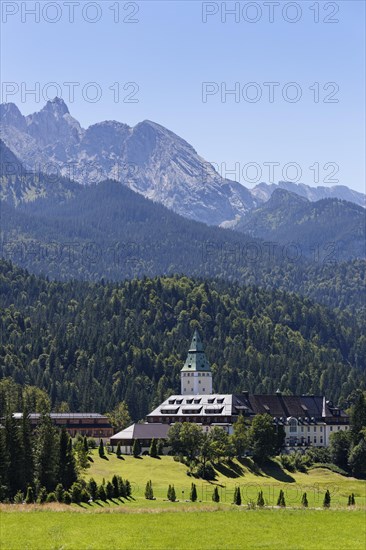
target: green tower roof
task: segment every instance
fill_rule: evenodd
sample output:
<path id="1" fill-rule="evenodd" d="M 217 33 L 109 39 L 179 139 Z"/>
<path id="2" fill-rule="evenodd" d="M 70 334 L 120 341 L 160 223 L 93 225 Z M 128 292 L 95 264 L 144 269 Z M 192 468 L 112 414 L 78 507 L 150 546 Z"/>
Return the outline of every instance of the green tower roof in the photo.
<path id="1" fill-rule="evenodd" d="M 201 339 L 197 329 L 195 329 L 192 339 L 191 343 L 185 363 L 181 371 L 195 372 L 194 371 L 210 372 L 210 365 L 206 357 Z"/>

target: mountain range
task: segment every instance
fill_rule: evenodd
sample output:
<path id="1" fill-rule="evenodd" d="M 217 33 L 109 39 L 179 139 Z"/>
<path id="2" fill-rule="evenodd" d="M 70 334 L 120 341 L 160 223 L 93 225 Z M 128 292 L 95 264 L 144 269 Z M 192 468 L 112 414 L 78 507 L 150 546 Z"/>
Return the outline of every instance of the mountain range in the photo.
<path id="1" fill-rule="evenodd" d="M 365 257 L 365 245 L 366 241 L 365 224 L 365 209 L 354 203 L 332 198 L 327 198 L 312 202 L 301 196 L 278 187 L 273 192 L 268 201 L 258 208 L 252 210 L 242 217 L 235 229 L 253 237 L 285 245 L 293 242 L 295 248 L 301 246 L 301 253 L 310 258 L 315 258 L 320 254 L 327 256 L 333 255 L 342 260 Z M 297 253 L 294 247 L 292 254 Z"/>
<path id="2" fill-rule="evenodd" d="M 306 184 L 283 181 L 269 184 L 262 182 L 255 186 L 251 191 L 252 195 L 256 197 L 258 201 L 264 202 L 268 201 L 274 191 L 281 189 L 291 192 L 307 199 L 310 201 L 317 201 L 328 198 L 333 198 L 343 200 L 354 203 L 365 208 L 366 206 L 366 194 L 358 192 L 344 185 L 337 185 L 328 187 L 322 186 L 312 187 Z"/>
<path id="3" fill-rule="evenodd" d="M 57 181 L 57 174 L 82 184 L 92 184 L 108 179 L 119 181 L 147 198 L 160 203 L 187 218 L 213 225 L 233 226 L 249 211 L 260 206 L 269 199 L 275 189 L 283 188 L 314 201 L 328 197 L 351 201 L 365 207 L 365 196 L 344 186 L 312 188 L 303 184 L 284 182 L 273 184 L 261 183 L 251 190 L 235 181 L 223 178 L 210 163 L 201 158 L 193 147 L 183 139 L 157 123 L 146 120 L 131 127 L 118 121 L 106 121 L 94 124 L 85 129 L 72 117 L 63 99 L 56 98 L 47 102 L 41 110 L 24 117 L 14 103 L 7 103 L 0 105 L 1 138 L 13 154 L 19 159 L 26 169 L 37 173 L 54 174 L 53 181 Z M 34 189 L 23 194 L 23 200 L 34 200 Z M 21 191 L 18 187 L 16 201 L 21 200 Z M 36 195 L 41 194 L 38 188 Z"/>
<path id="4" fill-rule="evenodd" d="M 294 258 L 286 243 L 280 246 L 271 239 L 266 241 L 243 232 L 212 226 L 183 217 L 160 204 L 147 199 L 126 186 L 111 180 L 85 186 L 59 177 L 56 185 L 48 175 L 27 173 L 22 165 L 0 140 L 0 152 L 4 162 L 0 164 L 0 179 L 3 198 L 1 212 L 1 255 L 34 273 L 44 274 L 53 279 L 66 280 L 72 278 L 97 281 L 104 279 L 117 281 L 137 277 L 176 274 L 208 278 L 219 277 L 229 281 L 239 281 L 243 284 L 294 291 L 330 306 L 358 310 L 363 308 L 365 260 L 357 254 L 346 263 L 337 250 L 323 251 L 317 256 L 309 257 L 302 251 L 303 246 L 299 240 L 299 253 Z M 338 203 L 336 221 L 347 219 L 350 204 L 330 199 Z M 21 176 L 9 175 L 6 159 L 11 160 L 14 171 Z M 276 192 L 270 202 L 275 200 Z"/>

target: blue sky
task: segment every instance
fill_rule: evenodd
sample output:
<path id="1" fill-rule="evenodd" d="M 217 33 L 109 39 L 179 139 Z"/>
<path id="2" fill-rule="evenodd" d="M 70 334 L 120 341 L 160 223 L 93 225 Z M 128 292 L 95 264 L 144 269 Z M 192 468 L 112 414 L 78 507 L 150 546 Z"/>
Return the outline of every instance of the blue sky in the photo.
<path id="1" fill-rule="evenodd" d="M 198 1 L 90 2 L 80 0 L 74 3 L 74 21 L 70 22 L 70 6 L 65 2 L 25 2 L 27 9 L 39 9 L 39 23 L 24 7 L 24 2 L 2 2 L 2 101 L 14 101 L 25 115 L 39 109 L 46 103 L 43 95 L 54 96 L 56 91 L 49 83 L 56 82 L 72 114 L 85 126 L 106 119 L 115 119 L 133 125 L 142 120 L 149 119 L 164 125 L 191 143 L 202 157 L 218 165 L 222 175 L 243 181 L 249 188 L 259 181 L 291 179 L 314 185 L 344 184 L 365 192 L 364 133 L 365 110 L 364 93 L 365 4 L 361 1 L 331 2 L 273 2 L 273 22 L 269 21 L 269 6 L 264 2 L 202 2 Z M 74 100 L 70 101 L 70 88 L 64 82 L 76 82 Z M 202 91 L 205 81 L 213 92 L 203 100 Z M 275 83 L 273 103 L 269 101 L 269 83 Z M 39 85 L 37 96 L 20 94 Z M 240 11 L 233 15 L 224 12 L 237 5 Z M 240 95 L 224 94 L 234 88 Z M 97 90 L 101 96 L 98 101 L 92 102 Z M 268 163 L 275 163 L 271 176 Z M 114 21 L 118 3 L 119 21 Z M 301 96 L 298 102 L 291 102 L 295 95 Z M 255 93 L 259 101 L 252 103 Z M 118 85 L 119 98 L 114 94 Z"/>

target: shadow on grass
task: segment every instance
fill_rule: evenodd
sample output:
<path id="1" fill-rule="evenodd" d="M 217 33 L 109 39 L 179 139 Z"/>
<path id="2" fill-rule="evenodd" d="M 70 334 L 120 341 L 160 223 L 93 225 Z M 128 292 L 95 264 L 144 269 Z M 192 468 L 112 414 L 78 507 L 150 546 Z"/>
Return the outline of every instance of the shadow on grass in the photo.
<path id="1" fill-rule="evenodd" d="M 280 481 L 288 483 L 296 482 L 294 478 L 283 470 L 277 462 L 269 461 L 262 465 L 262 469 L 263 473 Z"/>
<path id="2" fill-rule="evenodd" d="M 244 470 L 240 465 L 233 462 L 227 462 L 225 463 L 219 463 L 215 465 L 215 468 L 220 474 L 226 476 L 224 477 L 235 478 L 242 477 L 244 474 Z"/>
<path id="3" fill-rule="evenodd" d="M 109 458 L 108 457 L 104 455 L 104 456 L 99 457 L 101 458 L 101 459 L 109 461 Z"/>

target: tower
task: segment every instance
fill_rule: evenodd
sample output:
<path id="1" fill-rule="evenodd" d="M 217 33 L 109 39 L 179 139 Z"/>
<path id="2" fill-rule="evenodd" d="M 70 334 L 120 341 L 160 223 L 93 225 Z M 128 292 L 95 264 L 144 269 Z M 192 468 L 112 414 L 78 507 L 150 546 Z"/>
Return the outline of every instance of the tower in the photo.
<path id="1" fill-rule="evenodd" d="M 181 395 L 212 394 L 212 377 L 210 365 L 206 357 L 201 339 L 197 330 L 197 328 L 194 332 L 191 343 L 185 363 L 181 371 Z"/>

